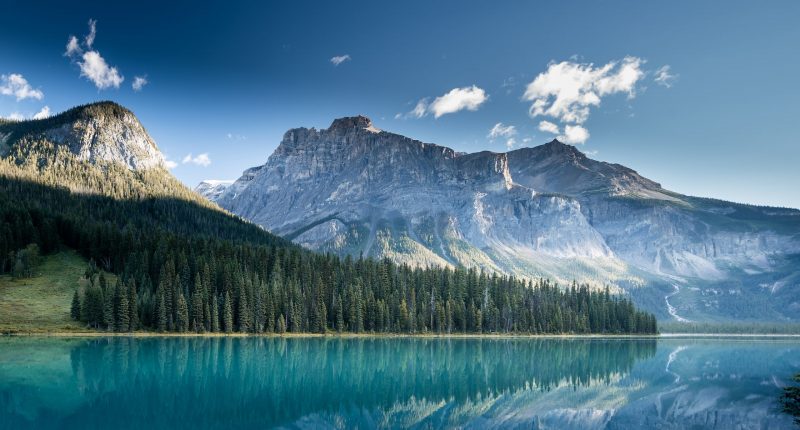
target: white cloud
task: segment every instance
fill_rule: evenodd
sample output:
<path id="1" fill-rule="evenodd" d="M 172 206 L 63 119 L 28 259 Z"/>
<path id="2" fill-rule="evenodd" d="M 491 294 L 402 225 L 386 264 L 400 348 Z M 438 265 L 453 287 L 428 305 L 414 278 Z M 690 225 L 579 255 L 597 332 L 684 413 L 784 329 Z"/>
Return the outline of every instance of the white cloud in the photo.
<path id="1" fill-rule="evenodd" d="M 516 145 L 516 139 L 512 137 L 512 138 L 507 139 L 506 144 L 507 149 L 509 150 L 513 149 Z"/>
<path id="2" fill-rule="evenodd" d="M 530 113 L 531 117 L 550 116 L 566 123 L 583 123 L 588 119 L 590 107 L 599 105 L 602 97 L 617 93 L 627 93 L 629 98 L 635 97 L 635 85 L 645 75 L 641 68 L 644 61 L 636 57 L 626 57 L 621 61 L 613 61 L 601 67 L 596 67 L 590 63 L 586 64 L 567 61 L 550 64 L 546 72 L 540 73 L 527 87 L 522 99 L 532 102 Z"/>
<path id="3" fill-rule="evenodd" d="M 239 134 L 231 133 L 226 133 L 228 134 L 226 136 L 228 140 L 247 140 L 247 136 Z"/>
<path id="4" fill-rule="evenodd" d="M 124 81 L 124 77 L 118 72 L 117 68 L 109 65 L 97 50 L 91 50 L 96 37 L 96 20 L 90 19 L 89 24 L 90 32 L 84 39 L 84 45 L 86 52 L 79 45 L 76 37 L 71 36 L 66 47 L 66 51 L 64 55 L 74 60 L 78 57 L 77 63 L 81 71 L 81 76 L 85 77 L 95 84 L 98 89 L 104 89 L 112 87 L 119 88 L 120 84 Z"/>
<path id="5" fill-rule="evenodd" d="M 579 125 L 566 125 L 564 131 L 563 135 L 558 136 L 558 139 L 564 143 L 571 144 L 583 144 L 589 139 L 590 135 L 587 129 Z"/>
<path id="6" fill-rule="evenodd" d="M 93 19 L 88 20 L 88 25 L 90 29 L 90 33 L 85 37 L 85 43 L 87 47 L 87 48 L 91 48 L 93 44 L 96 37 L 96 25 L 97 21 Z"/>
<path id="7" fill-rule="evenodd" d="M 677 78 L 678 78 L 678 74 L 671 74 L 671 66 L 665 65 L 656 70 L 655 75 L 654 81 L 658 84 L 663 86 L 669 89 Z"/>
<path id="8" fill-rule="evenodd" d="M 70 57 L 81 54 L 82 50 L 79 44 L 77 37 L 71 35 L 66 46 L 66 50 L 64 56 Z"/>
<path id="9" fill-rule="evenodd" d="M 41 90 L 32 88 L 26 79 L 20 74 L 11 73 L 13 74 L 0 76 L 0 94 L 16 97 L 17 101 L 29 98 L 40 100 L 45 96 Z"/>
<path id="10" fill-rule="evenodd" d="M 428 107 L 429 111 L 433 112 L 435 119 L 443 115 L 457 112 L 463 110 L 468 110 L 473 111 L 477 110 L 479 106 L 485 102 L 488 98 L 484 90 L 474 85 L 470 87 L 456 88 L 441 96 L 436 98 Z"/>
<path id="11" fill-rule="evenodd" d="M 484 90 L 474 85 L 470 87 L 456 88 L 451 90 L 442 96 L 436 97 L 430 104 L 427 98 L 420 99 L 412 110 L 404 114 L 396 114 L 395 119 L 408 118 L 422 118 L 432 113 L 436 119 L 443 115 L 464 110 L 476 111 L 488 98 Z"/>
<path id="12" fill-rule="evenodd" d="M 416 118 L 421 118 L 427 114 L 428 106 L 428 102 L 427 98 L 420 100 L 415 106 L 415 107 L 410 113 L 410 115 Z"/>
<path id="13" fill-rule="evenodd" d="M 176 162 L 171 160 L 165 159 L 164 164 L 164 166 L 168 169 L 173 169 L 177 167 L 179 165 Z"/>
<path id="14" fill-rule="evenodd" d="M 149 83 L 146 76 L 135 76 L 133 81 L 132 84 L 132 89 L 135 91 L 141 91 L 143 87 Z"/>
<path id="15" fill-rule="evenodd" d="M 189 164 L 189 163 L 204 167 L 210 166 L 211 162 L 208 153 L 204 153 L 196 155 L 195 157 L 190 153 L 183 158 L 182 163 L 185 164 Z"/>
<path id="16" fill-rule="evenodd" d="M 32 119 L 36 120 L 40 119 L 44 119 L 50 117 L 51 115 L 51 111 L 49 107 L 50 106 L 44 106 L 40 111 L 33 115 Z"/>
<path id="17" fill-rule="evenodd" d="M 500 137 L 510 137 L 516 135 L 517 133 L 515 126 L 511 125 L 504 125 L 500 122 L 499 122 L 493 126 L 488 135 L 489 139 L 494 139 Z"/>
<path id="18" fill-rule="evenodd" d="M 347 61 L 351 60 L 351 56 L 347 54 L 339 56 L 335 56 L 330 59 L 330 62 L 335 66 L 337 66 Z"/>
<path id="19" fill-rule="evenodd" d="M 82 57 L 83 61 L 78 61 L 81 71 L 81 75 L 93 82 L 98 89 L 105 89 L 110 87 L 119 88 L 120 84 L 124 81 L 124 77 L 119 73 L 116 67 L 109 66 L 103 57 L 96 51 L 89 51 L 84 53 Z"/>
<path id="20" fill-rule="evenodd" d="M 559 134 L 560 132 L 558 125 L 555 124 L 551 122 L 544 120 L 539 123 L 538 128 L 541 131 L 554 134 Z"/>

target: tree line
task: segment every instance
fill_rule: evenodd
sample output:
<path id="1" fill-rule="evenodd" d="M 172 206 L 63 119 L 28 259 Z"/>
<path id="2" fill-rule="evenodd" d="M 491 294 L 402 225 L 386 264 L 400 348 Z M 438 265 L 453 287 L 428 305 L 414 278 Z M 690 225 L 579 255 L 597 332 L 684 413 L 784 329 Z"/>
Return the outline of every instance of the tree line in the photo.
<path id="1" fill-rule="evenodd" d="M 575 284 L 563 289 L 546 280 L 533 281 L 463 268 L 421 268 L 364 258 L 339 257 L 307 251 L 248 222 L 224 212 L 189 191 L 165 170 L 132 171 L 113 165 L 93 165 L 78 160 L 65 148 L 45 140 L 19 139 L 7 157 L 0 159 L 0 274 L 14 271 L 21 250 L 35 246 L 45 255 L 69 246 L 92 263 L 85 276 L 89 282 L 72 297 L 72 317 L 94 328 L 111 331 L 230 332 L 257 333 L 310 332 L 483 333 L 656 333 L 655 316 L 636 309 L 629 298 Z"/>

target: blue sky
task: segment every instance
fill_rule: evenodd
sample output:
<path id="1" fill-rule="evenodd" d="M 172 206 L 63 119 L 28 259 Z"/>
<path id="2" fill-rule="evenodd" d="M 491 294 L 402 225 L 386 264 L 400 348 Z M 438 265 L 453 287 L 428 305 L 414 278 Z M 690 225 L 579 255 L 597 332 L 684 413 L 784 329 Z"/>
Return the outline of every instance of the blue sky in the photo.
<path id="1" fill-rule="evenodd" d="M 624 164 L 678 192 L 750 203 L 800 207 L 800 132 L 797 127 L 800 66 L 800 2 L 642 2 L 638 1 L 490 2 L 217 2 L 199 6 L 194 2 L 81 2 L 64 7 L 58 2 L 2 1 L 0 24 L 0 116 L 32 117 L 47 106 L 52 114 L 94 100 L 114 100 L 133 110 L 175 166 L 173 173 L 190 186 L 203 179 L 236 179 L 244 168 L 264 163 L 287 129 L 302 126 L 326 128 L 335 117 L 359 114 L 370 116 L 377 127 L 463 151 L 505 151 L 510 138 L 514 147 L 538 145 L 560 135 L 597 159 Z M 136 76 L 148 81 L 137 91 L 131 88 Z M 95 21 L 96 35 L 89 44 L 90 19 Z M 78 44 L 65 56 L 71 35 Z"/>

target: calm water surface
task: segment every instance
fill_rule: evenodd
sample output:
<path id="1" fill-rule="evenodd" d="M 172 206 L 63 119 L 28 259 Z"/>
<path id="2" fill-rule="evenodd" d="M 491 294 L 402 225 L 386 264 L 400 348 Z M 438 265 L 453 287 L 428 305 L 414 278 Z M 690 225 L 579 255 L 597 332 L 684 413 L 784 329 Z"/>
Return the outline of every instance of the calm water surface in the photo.
<path id="1" fill-rule="evenodd" d="M 690 428 L 747 429 L 792 428 L 792 420 L 780 413 L 776 399 L 792 374 L 800 371 L 800 340 L 606 339 L 359 339 L 197 338 L 107 338 L 85 339 L 35 338 L 0 338 L 0 429 L 23 429 L 312 428 L 609 428 Z"/>

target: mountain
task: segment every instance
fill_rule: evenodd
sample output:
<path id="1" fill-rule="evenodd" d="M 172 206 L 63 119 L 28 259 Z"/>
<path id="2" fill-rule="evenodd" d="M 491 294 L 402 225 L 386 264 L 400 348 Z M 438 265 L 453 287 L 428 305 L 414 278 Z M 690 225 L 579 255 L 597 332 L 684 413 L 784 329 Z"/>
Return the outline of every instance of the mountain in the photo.
<path id="1" fill-rule="evenodd" d="M 164 166 L 164 158 L 153 141 L 133 113 L 121 106 L 112 102 L 102 102 L 80 106 L 46 119 L 17 122 L 7 122 L 0 125 L 0 156 L 5 156 L 15 150 L 14 156 L 19 160 L 30 154 L 32 150 L 42 149 L 45 145 L 49 149 L 56 151 L 64 150 L 80 160 L 95 164 L 102 163 L 117 163 L 133 170 L 140 170 Z M 35 143 L 29 146 L 23 142 Z"/>
<path id="2" fill-rule="evenodd" d="M 0 309 L 14 309 L 13 315 L 2 320 L 12 327 L 29 327 L 41 318 L 37 299 L 57 304 L 50 312 L 69 307 L 70 318 L 89 328 L 120 332 L 137 330 L 187 332 L 336 332 L 445 333 L 656 333 L 656 317 L 636 309 L 628 298 L 593 292 L 585 285 L 562 291 L 545 280 L 536 282 L 457 268 L 410 268 L 386 260 L 341 258 L 309 251 L 227 212 L 184 186 L 165 169 L 163 156 L 132 112 L 114 103 L 104 102 L 78 107 L 44 120 L 0 123 L 3 151 L 0 155 L 0 292 L 11 277 L 37 277 L 39 285 L 51 279 L 64 280 L 59 289 L 41 289 L 37 295 L 21 294 L 24 304 L 0 295 Z M 38 263 L 41 252 L 52 262 L 61 252 L 68 251 L 74 261 L 79 254 L 86 263 L 85 279 L 67 278 L 51 264 Z M 467 157 L 456 160 L 453 171 L 483 169 L 469 181 L 481 181 L 488 190 L 500 186 L 487 159 L 464 163 Z M 252 169 L 223 193 L 238 192 L 249 178 L 259 178 L 260 169 Z"/>
<path id="3" fill-rule="evenodd" d="M 0 166 L 6 175 L 51 186 L 66 187 L 75 192 L 96 194 L 119 198 L 133 198 L 168 197 L 191 201 L 206 207 L 215 207 L 181 183 L 168 172 L 165 166 L 165 158 L 138 119 L 130 110 L 113 102 L 104 101 L 75 107 L 46 119 L 21 121 L 8 121 L 0 124 Z"/>
<path id="4" fill-rule="evenodd" d="M 205 180 L 198 184 L 194 189 L 195 192 L 212 201 L 217 200 L 222 193 L 233 183 L 233 181 L 221 180 Z"/>
<path id="5" fill-rule="evenodd" d="M 541 146 L 502 153 L 484 152 L 467 154 L 380 130 L 365 116 L 336 119 L 328 129 L 290 129 L 264 165 L 252 168 L 214 199 L 220 206 L 310 249 L 354 256 L 364 255 L 417 266 L 466 266 L 524 277 L 554 277 L 564 283 L 573 281 L 612 285 L 630 292 L 637 302 L 665 319 L 716 321 L 743 320 L 777 321 L 800 320 L 800 210 L 762 207 L 687 196 L 667 190 L 625 166 L 593 160 L 574 147 L 555 140 Z"/>

